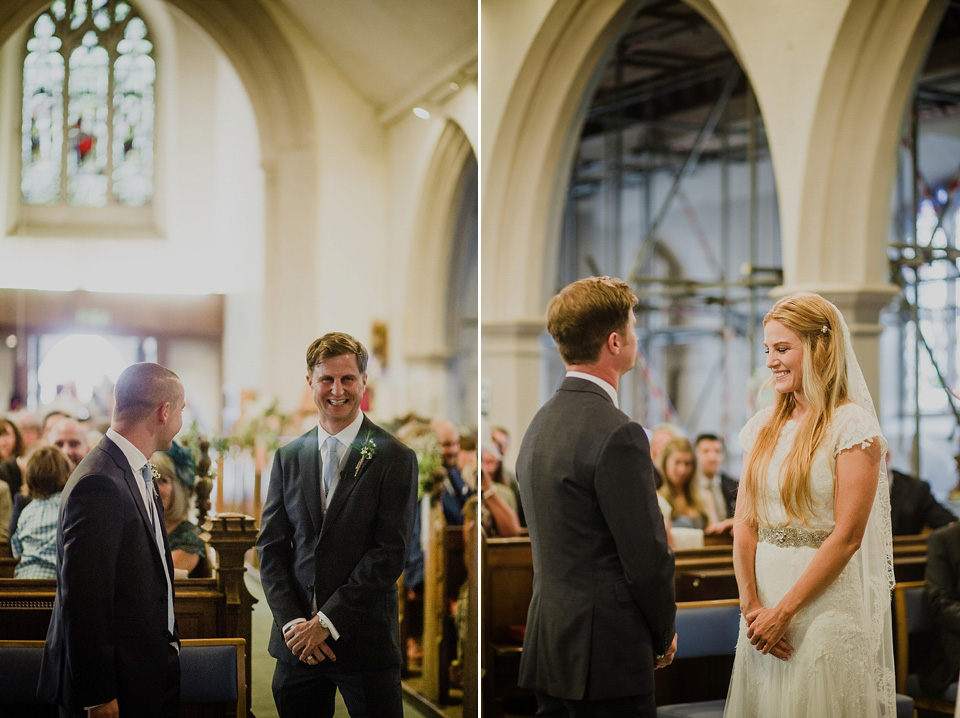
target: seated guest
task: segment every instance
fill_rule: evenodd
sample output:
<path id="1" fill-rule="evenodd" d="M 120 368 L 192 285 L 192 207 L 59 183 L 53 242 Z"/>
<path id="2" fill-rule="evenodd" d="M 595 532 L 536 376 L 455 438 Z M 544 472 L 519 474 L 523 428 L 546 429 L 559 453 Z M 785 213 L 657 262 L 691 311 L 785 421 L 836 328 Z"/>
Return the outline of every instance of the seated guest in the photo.
<path id="1" fill-rule="evenodd" d="M 79 463 L 90 451 L 90 447 L 87 430 L 76 419 L 60 417 L 51 424 L 48 434 L 48 443 L 58 448 L 66 455 L 71 466 L 71 471 L 76 468 Z"/>
<path id="2" fill-rule="evenodd" d="M 59 413 L 52 413 L 48 422 L 48 436 L 47 443 L 57 448 L 63 452 L 69 463 L 71 472 L 75 469 L 82 459 L 89 453 L 90 449 L 86 431 L 78 421 L 69 417 L 65 417 Z M 14 533 L 21 512 L 31 500 L 27 494 L 21 491 L 13 497 L 13 504 L 12 515 L 10 519 L 10 535 Z"/>
<path id="3" fill-rule="evenodd" d="M 519 534 L 521 529 L 517 513 L 518 502 L 512 487 L 508 486 L 503 473 L 501 457 L 493 441 L 484 443 L 481 449 L 481 485 L 482 497 L 481 526 L 487 536 L 513 537 Z"/>
<path id="4" fill-rule="evenodd" d="M 942 527 L 957 520 L 956 516 L 948 509 L 938 503 L 932 494 L 928 483 L 918 478 L 891 468 L 889 464 L 891 454 L 888 450 L 886 456 L 890 494 L 892 529 L 893 535 L 913 535 L 922 533 L 925 529 L 934 529 Z"/>
<path id="5" fill-rule="evenodd" d="M 50 443 L 49 438 L 49 434 L 53 426 L 62 419 L 67 418 L 73 418 L 71 415 L 64 411 L 59 409 L 55 409 L 46 413 L 43 419 L 42 426 L 42 435 L 43 443 Z"/>
<path id="6" fill-rule="evenodd" d="M 665 447 L 668 442 L 673 439 L 682 436 L 682 432 L 675 425 L 667 423 L 663 423 L 654 428 L 649 437 L 650 453 L 654 468 L 654 477 L 657 489 L 661 488 L 663 484 L 663 477 L 660 469 L 662 454 Z"/>
<path id="7" fill-rule="evenodd" d="M 431 424 L 441 451 L 442 462 L 445 475 L 443 486 L 442 503 L 444 515 L 448 525 L 463 525 L 462 508 L 466 500 L 475 493 L 468 484 L 464 482 L 458 463 L 460 448 L 460 434 L 458 428 L 450 421 L 446 419 L 436 419 Z"/>
<path id="8" fill-rule="evenodd" d="M 490 431 L 490 438 L 499 451 L 501 459 L 501 469 L 506 484 L 510 486 L 514 491 L 517 501 L 517 514 L 521 527 L 527 527 L 522 505 L 520 501 L 519 485 L 515 473 L 507 467 L 507 452 L 509 448 L 510 435 L 507 429 L 502 426 L 495 426 Z"/>
<path id="9" fill-rule="evenodd" d="M 41 446 L 32 452 L 27 464 L 25 482 L 32 501 L 21 512 L 16 529 L 11 538 L 11 551 L 14 557 L 21 559 L 14 572 L 14 578 L 56 578 L 57 542 L 57 523 L 62 491 L 71 473 L 68 460 L 60 450 L 51 446 Z"/>
<path id="10" fill-rule="evenodd" d="M 38 418 L 35 413 L 24 410 L 20 410 L 14 414 L 14 422 L 18 425 L 24 444 L 24 453 L 39 442 L 42 436 L 42 429 Z"/>
<path id="11" fill-rule="evenodd" d="M 21 450 L 18 454 L 15 449 L 17 441 L 16 425 L 5 419 L 0 419 L 0 432 L 3 432 L 4 422 L 6 422 L 7 430 L 11 432 L 8 436 L 12 436 L 12 443 L 15 450 L 5 457 L 0 457 L 0 480 L 8 484 L 12 497 L 20 492 L 23 481 L 22 477 L 25 466 L 25 457 L 23 456 L 22 439 L 20 440 Z M 12 431 L 9 427 L 13 427 Z"/>
<path id="12" fill-rule="evenodd" d="M 931 532 L 927 541 L 927 560 L 925 572 L 925 593 L 937 630 L 938 641 L 919 667 L 921 689 L 929 695 L 936 696 L 957 679 L 960 668 L 960 523 L 954 523 Z"/>
<path id="13" fill-rule="evenodd" d="M 24 451 L 24 442 L 20 431 L 17 425 L 9 419 L 5 418 L 0 418 L 0 461 L 6 460 L 12 457 L 18 457 L 23 455 Z"/>
<path id="14" fill-rule="evenodd" d="M 478 431 L 474 429 L 460 435 L 459 443 L 459 452 L 457 461 L 457 465 L 461 472 L 461 475 L 465 483 L 475 491 L 477 486 L 478 454 Z"/>
<path id="15" fill-rule="evenodd" d="M 11 533 L 10 529 L 10 525 L 13 513 L 13 504 L 9 487 L 6 482 L 0 481 L 0 541 L 7 541 Z"/>
<path id="16" fill-rule="evenodd" d="M 696 472 L 696 462 L 693 448 L 688 440 L 682 437 L 674 437 L 664 445 L 661 453 L 659 469 L 664 481 L 658 492 L 669 502 L 671 510 L 670 518 L 674 528 L 682 528 L 705 529 L 716 522 L 716 514 L 712 498 L 709 494 L 698 489 L 694 480 Z"/>
<path id="17" fill-rule="evenodd" d="M 155 475 L 157 489 L 163 506 L 166 530 L 175 570 L 184 572 L 188 578 L 208 577 L 211 573 L 206 557 L 206 546 L 201 537 L 199 528 L 187 518 L 191 509 L 190 503 L 193 493 L 193 486 L 196 479 L 195 464 L 190 454 L 175 441 L 168 451 L 155 453 L 150 461 L 159 476 Z"/>
<path id="18" fill-rule="evenodd" d="M 697 486 L 712 496 L 718 522 L 709 529 L 713 533 L 720 533 L 730 531 L 733 525 L 737 492 L 739 484 L 738 480 L 724 473 L 720 470 L 725 458 L 723 441 L 716 434 L 702 433 L 695 440 L 695 454 L 697 469 Z"/>

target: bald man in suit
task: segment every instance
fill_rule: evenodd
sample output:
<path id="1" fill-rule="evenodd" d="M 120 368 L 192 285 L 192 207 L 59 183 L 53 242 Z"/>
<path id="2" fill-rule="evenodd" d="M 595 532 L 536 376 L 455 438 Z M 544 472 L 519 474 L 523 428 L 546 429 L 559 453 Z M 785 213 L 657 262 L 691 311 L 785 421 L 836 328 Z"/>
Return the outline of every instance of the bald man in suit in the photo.
<path id="1" fill-rule="evenodd" d="M 110 718 L 173 718 L 179 711 L 179 642 L 173 610 L 173 563 L 164 528 L 164 514 L 147 459 L 157 450 L 167 450 L 182 426 L 184 390 L 176 374 L 158 364 L 142 363 L 130 366 L 119 375 L 115 391 L 115 408 L 111 426 L 101 441 L 79 463 L 63 490 L 57 531 L 57 591 L 42 661 L 37 696 L 59 705 L 61 718 Z"/>

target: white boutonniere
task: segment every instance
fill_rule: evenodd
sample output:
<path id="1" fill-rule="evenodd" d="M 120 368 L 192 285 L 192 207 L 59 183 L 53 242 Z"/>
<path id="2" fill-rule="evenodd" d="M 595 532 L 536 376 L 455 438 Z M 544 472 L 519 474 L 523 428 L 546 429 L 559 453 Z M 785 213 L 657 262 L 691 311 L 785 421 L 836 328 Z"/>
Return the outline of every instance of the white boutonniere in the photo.
<path id="1" fill-rule="evenodd" d="M 147 463 L 150 467 L 151 473 L 153 480 L 153 485 L 154 495 L 159 499 L 159 495 L 157 487 L 157 483 L 160 478 L 160 473 L 154 465 Z"/>
<path id="2" fill-rule="evenodd" d="M 376 451 L 376 446 L 372 438 L 372 431 L 368 431 L 364 440 L 360 445 L 359 450 L 360 448 L 361 457 L 356 467 L 354 476 L 356 477 L 366 461 L 372 460 Z"/>

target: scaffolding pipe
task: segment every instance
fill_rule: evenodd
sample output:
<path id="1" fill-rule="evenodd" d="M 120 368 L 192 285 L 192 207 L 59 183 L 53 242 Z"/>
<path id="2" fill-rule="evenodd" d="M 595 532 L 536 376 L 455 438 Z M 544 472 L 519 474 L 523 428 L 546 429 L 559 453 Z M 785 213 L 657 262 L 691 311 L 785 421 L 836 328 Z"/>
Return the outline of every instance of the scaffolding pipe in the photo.
<path id="1" fill-rule="evenodd" d="M 720 134 L 721 147 L 720 186 L 721 197 L 720 238 L 720 281 L 724 283 L 721 310 L 723 331 L 722 342 L 722 388 L 721 399 L 722 411 L 720 425 L 720 434 L 725 441 L 731 419 L 729 410 L 730 396 L 730 343 L 732 334 L 728 328 L 730 324 L 729 288 L 725 286 L 730 255 L 731 234 L 730 229 L 730 166 L 728 154 L 729 146 L 729 135 L 725 125 Z"/>
<path id="2" fill-rule="evenodd" d="M 912 315 L 914 323 L 914 386 L 915 390 L 914 433 L 911 455 L 911 467 L 914 476 L 921 477 L 920 449 L 921 414 L 920 399 L 920 351 L 921 347 L 919 311 L 919 282 L 915 282 L 914 287 L 914 300 L 912 308 Z M 911 115 L 911 147 L 912 169 L 912 241 L 915 252 L 919 245 L 919 239 L 917 217 L 920 206 L 919 188 L 920 184 L 920 177 L 918 157 L 918 121 L 916 100 L 914 100 Z M 914 278 L 919 279 L 918 269 L 914 269 Z"/>
<path id="3" fill-rule="evenodd" d="M 652 247 L 654 236 L 665 218 L 676 195 L 683 181 L 696 167 L 706 141 L 712 134 L 730 99 L 741 74 L 740 68 L 738 67 L 729 74 L 725 85 L 721 94 L 703 125 L 690 153 L 677 173 L 665 197 L 655 218 L 652 222 L 643 241 L 633 270 L 630 274 L 631 279 L 630 283 L 635 284 L 632 278 L 637 275 L 643 266 Z"/>

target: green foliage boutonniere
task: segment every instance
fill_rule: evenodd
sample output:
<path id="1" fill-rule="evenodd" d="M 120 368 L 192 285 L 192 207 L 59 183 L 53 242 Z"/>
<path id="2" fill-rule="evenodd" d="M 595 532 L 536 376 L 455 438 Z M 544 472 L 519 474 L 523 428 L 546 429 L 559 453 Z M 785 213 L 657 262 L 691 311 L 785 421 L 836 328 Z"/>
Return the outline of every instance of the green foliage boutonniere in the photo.
<path id="1" fill-rule="evenodd" d="M 368 430 L 364 440 L 359 447 L 360 449 L 361 457 L 355 469 L 355 477 L 358 475 L 361 468 L 365 462 L 373 459 L 376 451 L 376 445 L 371 437 L 373 432 Z"/>

